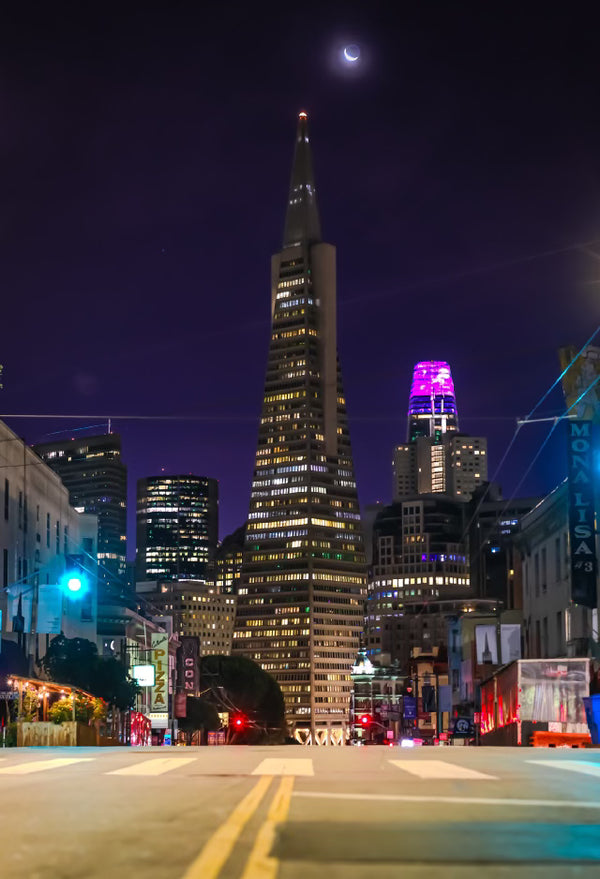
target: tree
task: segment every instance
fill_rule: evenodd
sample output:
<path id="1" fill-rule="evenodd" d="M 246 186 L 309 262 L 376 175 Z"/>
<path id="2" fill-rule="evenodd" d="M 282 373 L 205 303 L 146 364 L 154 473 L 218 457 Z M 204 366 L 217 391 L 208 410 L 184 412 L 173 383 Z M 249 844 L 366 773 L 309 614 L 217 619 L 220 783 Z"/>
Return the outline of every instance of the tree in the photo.
<path id="1" fill-rule="evenodd" d="M 51 680 L 73 686 L 91 692 L 95 669 L 98 659 L 97 648 L 95 644 L 87 639 L 79 638 L 68 639 L 62 633 L 52 640 L 41 662 L 42 667 Z"/>
<path id="2" fill-rule="evenodd" d="M 284 736 L 286 731 L 284 699 L 279 686 L 275 679 L 249 658 L 235 656 L 204 656 L 200 661 L 202 685 L 211 687 L 211 700 L 222 710 L 241 713 L 248 718 L 249 725 L 236 740 L 241 741 L 257 741 Z"/>
<path id="3" fill-rule="evenodd" d="M 179 719 L 178 724 L 179 728 L 188 735 L 188 745 L 193 733 L 199 730 L 218 730 L 221 725 L 217 710 L 213 704 L 205 699 L 188 696 L 186 700 L 186 717 Z"/>
<path id="4" fill-rule="evenodd" d="M 140 691 L 137 683 L 130 678 L 123 663 L 115 658 L 104 659 L 98 656 L 96 644 L 86 639 L 78 638 L 68 639 L 62 634 L 54 638 L 41 662 L 42 667 L 51 680 L 78 688 L 105 699 L 108 703 L 122 710 L 134 707 L 136 695 Z"/>

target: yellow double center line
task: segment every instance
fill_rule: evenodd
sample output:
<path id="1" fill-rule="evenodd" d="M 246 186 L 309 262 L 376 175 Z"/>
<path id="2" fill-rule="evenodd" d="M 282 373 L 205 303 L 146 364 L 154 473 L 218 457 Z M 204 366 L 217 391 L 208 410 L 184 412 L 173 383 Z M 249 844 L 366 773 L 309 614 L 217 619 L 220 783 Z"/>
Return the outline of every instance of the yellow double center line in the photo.
<path id="1" fill-rule="evenodd" d="M 185 873 L 183 879 L 216 879 L 233 850 L 245 826 L 257 810 L 271 783 L 273 776 L 263 776 L 207 841 L 201 852 Z M 275 837 L 277 825 L 284 822 L 288 814 L 294 781 L 294 776 L 283 776 L 271 804 L 266 819 L 258 833 L 252 850 L 244 868 L 242 879 L 271 879 L 276 876 L 279 860 L 269 856 Z"/>

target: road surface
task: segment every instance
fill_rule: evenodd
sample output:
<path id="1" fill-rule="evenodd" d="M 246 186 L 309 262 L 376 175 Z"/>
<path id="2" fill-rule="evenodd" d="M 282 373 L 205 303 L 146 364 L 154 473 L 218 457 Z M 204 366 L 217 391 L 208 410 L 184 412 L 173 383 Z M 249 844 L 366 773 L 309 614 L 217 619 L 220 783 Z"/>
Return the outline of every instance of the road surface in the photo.
<path id="1" fill-rule="evenodd" d="M 600 876 L 600 750 L 425 747 L 410 751 L 396 747 L 305 748 L 284 747 L 139 748 L 49 748 L 0 750 L 0 874 L 3 879 L 267 879 L 436 879 L 562 879 Z"/>

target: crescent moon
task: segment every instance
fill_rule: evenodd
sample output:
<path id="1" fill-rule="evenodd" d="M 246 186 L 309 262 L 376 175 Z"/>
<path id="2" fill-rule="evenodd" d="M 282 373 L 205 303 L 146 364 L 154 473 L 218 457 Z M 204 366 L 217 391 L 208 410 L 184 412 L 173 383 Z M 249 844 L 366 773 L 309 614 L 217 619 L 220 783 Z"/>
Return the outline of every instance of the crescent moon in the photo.
<path id="1" fill-rule="evenodd" d="M 360 54 L 359 50 L 356 48 L 353 54 L 349 49 L 354 47 L 345 47 L 343 51 L 344 56 L 347 61 L 353 63 L 357 62 L 359 60 Z"/>

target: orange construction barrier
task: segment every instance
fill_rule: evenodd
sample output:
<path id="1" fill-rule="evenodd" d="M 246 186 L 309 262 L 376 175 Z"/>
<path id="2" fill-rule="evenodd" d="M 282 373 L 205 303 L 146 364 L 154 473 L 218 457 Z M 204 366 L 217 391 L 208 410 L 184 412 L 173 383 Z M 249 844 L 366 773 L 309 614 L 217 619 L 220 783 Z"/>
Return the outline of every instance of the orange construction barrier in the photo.
<path id="1" fill-rule="evenodd" d="M 532 742 L 533 747 L 567 747 L 580 748 L 585 746 L 591 744 L 591 736 L 588 734 L 576 733 L 560 733 L 545 731 L 537 731 L 533 733 Z"/>

